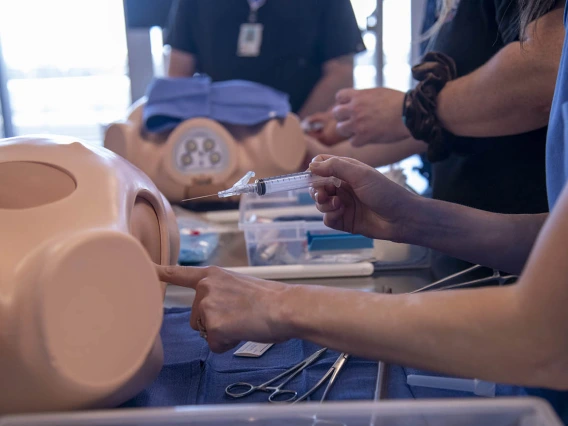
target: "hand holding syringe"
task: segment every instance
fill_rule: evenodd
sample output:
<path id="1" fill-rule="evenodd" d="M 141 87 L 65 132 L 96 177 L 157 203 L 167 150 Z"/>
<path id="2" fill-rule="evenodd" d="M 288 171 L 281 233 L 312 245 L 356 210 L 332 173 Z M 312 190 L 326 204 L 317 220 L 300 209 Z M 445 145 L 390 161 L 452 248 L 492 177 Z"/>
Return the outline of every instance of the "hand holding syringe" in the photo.
<path id="1" fill-rule="evenodd" d="M 187 199 L 181 201 L 188 201 L 217 195 L 218 197 L 223 198 L 250 193 L 255 193 L 262 196 L 273 193 L 288 191 L 312 187 L 320 187 L 330 183 L 337 187 L 341 185 L 341 180 L 334 177 L 323 177 L 316 175 L 309 171 L 260 179 L 255 180 L 253 183 L 249 183 L 250 179 L 255 176 L 255 172 L 249 171 L 229 189 L 213 194 L 205 196 Z"/>

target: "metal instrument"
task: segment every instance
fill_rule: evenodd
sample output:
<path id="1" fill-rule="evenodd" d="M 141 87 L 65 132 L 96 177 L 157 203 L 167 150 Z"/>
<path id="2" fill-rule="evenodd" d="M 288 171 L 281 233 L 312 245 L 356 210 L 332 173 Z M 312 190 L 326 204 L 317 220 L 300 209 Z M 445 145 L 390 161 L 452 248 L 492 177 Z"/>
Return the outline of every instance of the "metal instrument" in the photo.
<path id="1" fill-rule="evenodd" d="M 289 369 L 266 382 L 256 386 L 246 382 L 239 382 L 231 384 L 225 389 L 225 393 L 232 398 L 239 398 L 247 396 L 257 391 L 269 392 L 268 401 L 272 403 L 287 402 L 291 402 L 296 399 L 298 392 L 293 390 L 283 389 L 284 386 L 305 369 L 316 361 L 328 348 L 323 348 Z M 278 386 L 271 386 L 272 384 L 286 377 Z"/>
<path id="2" fill-rule="evenodd" d="M 329 381 L 325 389 L 320 402 L 323 402 L 326 398 L 329 391 L 333 385 L 336 380 L 337 376 L 347 361 L 350 356 L 346 353 L 341 353 L 335 362 L 332 366 L 316 384 L 309 390 L 292 403 L 296 403 L 306 399 L 316 391 L 325 381 L 329 379 Z"/>
<path id="3" fill-rule="evenodd" d="M 315 175 L 309 171 L 260 179 L 255 180 L 253 183 L 249 183 L 250 179 L 255 176 L 254 172 L 250 171 L 238 181 L 229 189 L 214 194 L 182 200 L 183 201 L 190 201 L 195 199 L 216 196 L 223 198 L 235 196 L 250 193 L 257 194 L 261 196 L 273 193 L 288 191 L 329 184 L 339 187 L 341 183 L 340 179 L 333 177 L 323 177 Z"/>
<path id="4" fill-rule="evenodd" d="M 454 280 L 485 267 L 480 265 L 475 265 L 471 267 L 435 282 L 413 291 L 409 293 L 412 294 L 427 291 L 446 290 L 472 287 L 476 287 L 493 282 L 495 282 L 499 285 L 509 284 L 516 280 L 519 277 L 515 275 L 502 275 L 500 271 L 493 269 L 492 275 L 485 277 L 463 282 L 451 284 Z"/>

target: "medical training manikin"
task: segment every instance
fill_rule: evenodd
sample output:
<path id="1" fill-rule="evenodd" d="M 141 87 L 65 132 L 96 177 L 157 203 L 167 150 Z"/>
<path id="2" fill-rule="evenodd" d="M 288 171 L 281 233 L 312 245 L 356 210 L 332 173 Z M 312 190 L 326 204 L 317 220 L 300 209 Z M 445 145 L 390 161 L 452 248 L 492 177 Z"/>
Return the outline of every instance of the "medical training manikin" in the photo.
<path id="1" fill-rule="evenodd" d="M 152 263 L 169 264 L 176 263 L 179 250 L 179 236 L 173 211 L 149 178 L 122 158 L 103 148 L 91 147 L 63 138 L 19 137 L 0 141 L 0 414 L 115 406 L 131 398 L 152 382 L 161 369 L 163 356 L 159 334 L 162 318 L 165 286 L 159 282 Z"/>
<path id="2" fill-rule="evenodd" d="M 270 88 L 250 82 L 236 81 L 213 83 L 206 77 L 175 79 L 156 79 L 150 87 L 147 97 L 134 104 L 126 121 L 111 124 L 106 130 L 104 146 L 127 159 L 147 174 L 170 202 L 178 202 L 185 199 L 212 194 L 230 187 L 248 171 L 253 170 L 258 178 L 298 172 L 306 154 L 306 143 L 299 120 L 290 110 L 287 96 Z"/>

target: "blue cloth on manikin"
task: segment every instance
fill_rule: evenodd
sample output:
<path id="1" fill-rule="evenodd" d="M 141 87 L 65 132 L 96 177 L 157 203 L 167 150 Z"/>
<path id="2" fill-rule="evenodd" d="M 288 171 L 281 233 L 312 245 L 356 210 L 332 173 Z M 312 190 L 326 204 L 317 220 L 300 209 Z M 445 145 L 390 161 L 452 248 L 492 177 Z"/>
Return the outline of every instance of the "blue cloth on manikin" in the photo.
<path id="1" fill-rule="evenodd" d="M 199 117 L 209 118 L 224 123 L 239 125 L 252 126 L 260 124 L 274 118 L 285 118 L 291 111 L 288 95 L 261 84 L 242 80 L 237 80 L 214 82 L 207 76 L 199 76 L 188 78 L 164 78 L 154 79 L 147 89 L 147 99 L 143 112 L 144 127 L 150 132 L 160 132 L 173 129 L 181 122 L 188 119 Z"/>
<path id="2" fill-rule="evenodd" d="M 267 402 L 269 394 L 264 392 L 256 392 L 244 398 L 234 399 L 225 395 L 225 388 L 230 384 L 242 381 L 255 385 L 263 383 L 303 360 L 321 347 L 298 339 L 275 345 L 259 358 L 237 357 L 233 355 L 234 350 L 221 354 L 215 354 L 209 351 L 207 343 L 189 326 L 190 309 L 184 308 L 165 309 L 161 335 L 164 351 L 164 366 L 157 379 L 136 397 L 121 406 L 124 407 L 152 407 L 203 404 L 248 403 L 258 403 Z M 327 396 L 327 400 L 373 400 L 378 369 L 377 362 L 350 357 Z M 339 356 L 337 352 L 328 350 L 313 364 L 286 385 L 287 389 L 295 390 L 302 394 L 311 388 L 327 371 Z M 311 400 L 320 401 L 325 385 L 312 395 Z"/>

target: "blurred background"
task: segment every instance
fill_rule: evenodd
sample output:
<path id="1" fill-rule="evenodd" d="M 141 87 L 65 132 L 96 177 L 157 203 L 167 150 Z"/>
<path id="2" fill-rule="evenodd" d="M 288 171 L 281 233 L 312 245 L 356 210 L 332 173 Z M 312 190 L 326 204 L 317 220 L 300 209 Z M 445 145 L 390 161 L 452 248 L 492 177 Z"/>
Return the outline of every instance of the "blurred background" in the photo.
<path id="1" fill-rule="evenodd" d="M 147 85 L 153 76 L 162 76 L 164 72 L 164 33 L 172 0 L 0 0 L 0 136 L 7 137 L 25 134 L 46 133 L 70 135 L 94 144 L 102 144 L 103 130 L 108 123 L 123 118 L 129 105 L 144 94 Z M 368 51 L 356 56 L 354 74 L 355 88 L 369 88 L 383 85 L 405 91 L 411 86 L 410 66 L 418 57 L 418 42 L 425 0 L 351 0 Z M 410 170 L 420 163 L 420 158 L 411 158 L 402 165 Z"/>
<path id="2" fill-rule="evenodd" d="M 96 144 L 102 144 L 101 126 L 124 116 L 126 108 L 144 91 L 149 78 L 153 75 L 164 75 L 162 26 L 166 24 L 171 0 L 54 0 L 0 0 L 0 61 L 1 71 L 0 88 L 3 136 L 37 133 L 55 133 L 72 135 Z M 367 48 L 366 52 L 356 57 L 355 85 L 358 89 L 383 85 L 403 90 L 410 86 L 410 64 L 416 52 L 417 43 L 412 43 L 413 35 L 419 32 L 423 0 L 351 0 Z"/>

